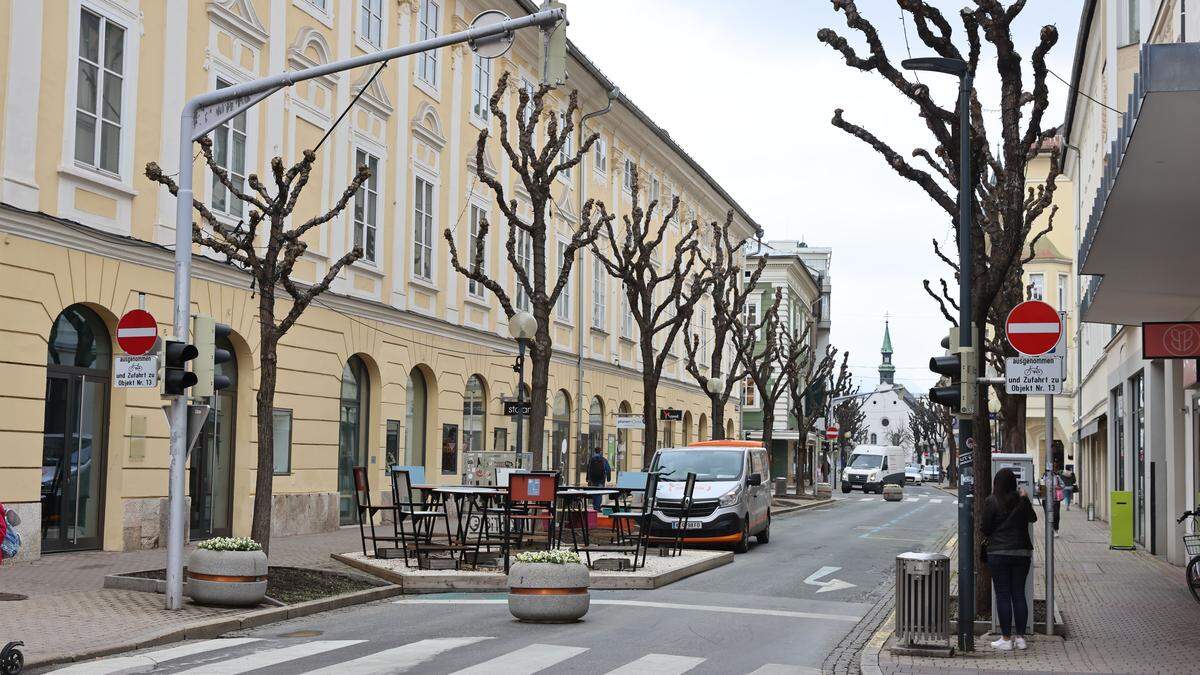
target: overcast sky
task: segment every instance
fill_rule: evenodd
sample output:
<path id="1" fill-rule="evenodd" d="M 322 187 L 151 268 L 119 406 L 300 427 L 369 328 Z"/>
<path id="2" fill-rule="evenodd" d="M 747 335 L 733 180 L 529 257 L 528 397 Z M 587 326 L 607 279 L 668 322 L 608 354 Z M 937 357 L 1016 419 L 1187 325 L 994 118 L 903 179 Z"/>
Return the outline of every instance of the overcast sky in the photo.
<path id="1" fill-rule="evenodd" d="M 839 54 L 815 39 L 818 29 L 829 26 L 860 47 L 862 42 L 826 0 L 568 0 L 569 37 L 629 96 L 710 172 L 773 239 L 796 239 L 833 249 L 832 340 L 838 348 L 849 349 L 858 383 L 869 389 L 877 384 L 884 315 L 890 314 L 897 380 L 917 392 L 925 392 L 935 379 L 926 367 L 948 325 L 921 287 L 921 279 L 945 276 L 949 270 L 933 255 L 930 240 L 935 237 L 953 249 L 949 218 L 912 184 L 894 174 L 874 151 L 829 124 L 834 108 L 845 108 L 845 118 L 870 129 L 903 154 L 929 143 L 915 109 L 875 73 L 864 74 L 846 67 Z M 1048 58 L 1050 68 L 1068 80 L 1082 0 L 1030 0 L 1019 21 L 1015 36 L 1028 79 L 1028 59 L 1043 24 L 1056 24 L 1061 39 Z M 859 10 L 876 25 L 894 63 L 908 55 L 896 0 L 859 0 Z M 985 107 L 998 105 L 996 81 L 994 53 L 986 51 L 977 88 Z M 1050 77 L 1051 105 L 1045 124 L 1058 124 L 1063 116 L 1066 86 Z M 954 107 L 955 79 L 930 73 L 926 80 L 946 107 Z M 934 2 L 949 17 L 963 45 L 958 11 L 968 1 Z M 913 56 L 928 55 L 910 22 L 906 27 Z"/>

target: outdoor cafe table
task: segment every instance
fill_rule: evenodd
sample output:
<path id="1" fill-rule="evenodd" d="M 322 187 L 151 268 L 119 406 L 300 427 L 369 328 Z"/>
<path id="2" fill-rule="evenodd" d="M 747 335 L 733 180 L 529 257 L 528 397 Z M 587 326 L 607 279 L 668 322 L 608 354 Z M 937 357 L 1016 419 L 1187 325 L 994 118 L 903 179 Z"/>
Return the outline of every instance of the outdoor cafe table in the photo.
<path id="1" fill-rule="evenodd" d="M 483 510 L 477 502 L 482 498 L 503 495 L 506 491 L 505 487 L 494 486 L 437 485 L 414 485 L 413 488 L 419 490 L 425 495 L 439 497 L 442 501 L 453 500 L 458 520 L 456 531 L 457 539 L 460 544 L 465 544 L 467 540 L 467 529 L 470 518 L 477 510 L 483 518 Z"/>
<path id="2" fill-rule="evenodd" d="M 587 514 L 587 501 L 595 496 L 616 495 L 620 491 L 614 488 L 588 487 L 567 487 L 558 490 L 557 497 L 563 501 L 564 507 L 559 528 L 559 542 L 561 543 L 563 536 L 563 528 L 569 524 L 571 513 L 577 514 L 582 531 L 584 546 L 590 545 L 590 537 Z M 578 542 L 575 537 L 575 528 L 571 527 L 572 532 L 573 548 L 578 549 Z"/>

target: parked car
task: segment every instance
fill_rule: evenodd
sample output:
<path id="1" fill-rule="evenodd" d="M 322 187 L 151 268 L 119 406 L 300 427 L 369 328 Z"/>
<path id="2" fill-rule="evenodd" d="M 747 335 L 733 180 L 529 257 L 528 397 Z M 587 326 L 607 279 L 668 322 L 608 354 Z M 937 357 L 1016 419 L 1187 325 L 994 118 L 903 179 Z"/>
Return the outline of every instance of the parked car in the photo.
<path id="1" fill-rule="evenodd" d="M 905 469 L 905 484 L 919 484 L 923 483 L 922 468 L 920 465 L 908 465 Z"/>
<path id="2" fill-rule="evenodd" d="M 922 476 L 924 480 L 936 483 L 942 482 L 941 468 L 936 465 L 926 465 L 922 471 Z"/>

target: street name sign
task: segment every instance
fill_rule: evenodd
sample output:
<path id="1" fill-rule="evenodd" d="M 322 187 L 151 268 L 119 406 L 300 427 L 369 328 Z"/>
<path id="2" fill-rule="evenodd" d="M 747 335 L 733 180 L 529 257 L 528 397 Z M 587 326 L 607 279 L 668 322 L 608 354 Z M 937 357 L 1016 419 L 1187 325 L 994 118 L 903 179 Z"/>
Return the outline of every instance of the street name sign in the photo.
<path id="1" fill-rule="evenodd" d="M 1050 395 L 1062 393 L 1063 373 L 1063 358 L 1054 356 L 1024 356 L 1005 358 L 1005 368 L 1006 390 L 1008 394 L 1035 394 Z"/>
<path id="2" fill-rule="evenodd" d="M 145 354 L 152 349 L 158 336 L 157 322 L 150 313 L 140 309 L 134 309 L 125 313 L 119 321 L 116 333 L 118 344 L 127 354 L 136 356 Z"/>
<path id="3" fill-rule="evenodd" d="M 1062 331 L 1062 322 L 1059 313 L 1049 304 L 1039 300 L 1032 300 L 1020 303 L 1010 311 L 1006 321 L 1006 334 L 1011 345 L 1019 352 L 1027 356 L 1040 356 L 1052 350 L 1058 344 Z"/>
<path id="4" fill-rule="evenodd" d="M 113 380 L 113 388 L 158 388 L 158 357 L 154 355 L 118 355 L 114 357 Z"/>

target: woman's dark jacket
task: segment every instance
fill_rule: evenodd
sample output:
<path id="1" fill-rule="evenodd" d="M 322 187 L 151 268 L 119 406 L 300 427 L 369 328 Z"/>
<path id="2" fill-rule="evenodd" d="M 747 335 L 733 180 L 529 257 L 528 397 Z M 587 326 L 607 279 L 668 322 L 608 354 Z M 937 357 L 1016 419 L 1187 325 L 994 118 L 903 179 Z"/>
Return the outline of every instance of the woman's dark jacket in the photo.
<path id="1" fill-rule="evenodd" d="M 1033 544 L 1029 535 L 1028 524 L 1037 521 L 1037 516 L 1028 497 L 1023 496 L 1018 499 L 1013 513 L 1004 510 L 995 496 L 989 496 L 985 502 L 982 516 L 981 531 L 988 539 L 988 551 L 1033 550 Z"/>

